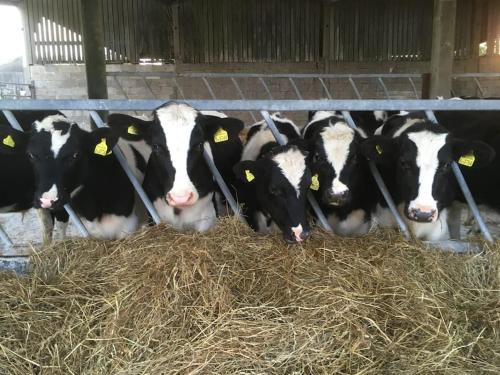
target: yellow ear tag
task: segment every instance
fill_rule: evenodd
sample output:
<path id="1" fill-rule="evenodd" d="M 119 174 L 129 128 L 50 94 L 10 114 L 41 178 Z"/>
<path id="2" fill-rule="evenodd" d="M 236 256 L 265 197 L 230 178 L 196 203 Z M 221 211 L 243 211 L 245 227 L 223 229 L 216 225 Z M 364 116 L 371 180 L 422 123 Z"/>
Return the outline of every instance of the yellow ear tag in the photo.
<path id="1" fill-rule="evenodd" d="M 110 150 L 108 152 L 108 147 L 105 138 L 101 138 L 101 141 L 95 146 L 94 153 L 98 155 L 105 156 L 109 155 L 113 152 Z"/>
<path id="2" fill-rule="evenodd" d="M 251 171 L 247 169 L 246 171 L 245 169 L 245 175 L 248 182 L 254 181 L 255 177 Z"/>
<path id="3" fill-rule="evenodd" d="M 224 142 L 228 140 L 229 139 L 228 134 L 228 132 L 222 128 L 219 128 L 214 135 L 214 142 L 217 143 Z"/>
<path id="4" fill-rule="evenodd" d="M 472 154 L 465 155 L 460 157 L 458 161 L 459 164 L 469 167 L 472 167 L 475 161 L 475 156 L 471 153 Z"/>
<path id="5" fill-rule="evenodd" d="M 15 142 L 11 136 L 10 134 L 3 139 L 3 144 L 9 147 L 14 148 L 15 146 Z"/>
<path id="6" fill-rule="evenodd" d="M 136 127 L 134 125 L 130 125 L 127 130 L 127 133 L 133 135 L 138 135 L 138 131 Z"/>
<path id="7" fill-rule="evenodd" d="M 375 147 L 376 150 L 379 155 L 383 153 L 382 147 L 381 146 L 377 144 Z"/>
<path id="8" fill-rule="evenodd" d="M 316 191 L 318 191 L 320 186 L 318 175 L 319 174 L 316 174 L 312 176 L 311 181 L 310 189 Z"/>

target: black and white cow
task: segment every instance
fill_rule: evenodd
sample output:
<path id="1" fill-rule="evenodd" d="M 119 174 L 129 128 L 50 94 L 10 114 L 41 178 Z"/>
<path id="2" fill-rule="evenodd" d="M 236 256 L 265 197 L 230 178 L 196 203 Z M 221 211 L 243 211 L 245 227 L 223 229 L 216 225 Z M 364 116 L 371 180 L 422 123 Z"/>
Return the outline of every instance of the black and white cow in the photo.
<path id="1" fill-rule="evenodd" d="M 368 232 L 371 226 L 371 213 L 374 208 L 378 190 L 369 170 L 367 160 L 361 152 L 361 147 L 366 138 L 366 134 L 360 129 L 353 130 L 341 115 L 335 112 L 325 111 L 318 111 L 311 116 L 309 122 L 302 131 L 303 138 L 309 143 L 309 149 L 312 155 L 311 166 L 313 181 L 311 188 L 334 231 L 339 235 L 350 236 L 362 235 Z"/>
<path id="2" fill-rule="evenodd" d="M 470 164 L 469 168 L 480 168 L 491 162 L 495 153 L 491 147 L 482 142 L 455 137 L 444 127 L 432 123 L 426 119 L 424 114 L 417 113 L 391 116 L 383 126 L 376 131 L 376 135 L 365 142 L 362 147 L 363 152 L 369 159 L 381 164 L 381 172 L 399 210 L 406 221 L 411 232 L 418 238 L 426 240 L 441 240 L 449 238 L 449 229 L 447 223 L 448 210 L 454 201 L 459 198 L 458 187 L 451 168 L 452 160 L 465 164 Z M 393 217 L 380 198 L 376 214 L 378 222 L 383 226 L 396 226 Z"/>
<path id="3" fill-rule="evenodd" d="M 242 145 L 238 135 L 244 124 L 238 119 L 228 117 L 218 112 L 211 112 L 204 114 L 186 104 L 171 102 L 156 109 L 153 113 L 153 119 L 148 121 L 122 114 L 111 114 L 108 119 L 108 124 L 121 137 L 128 141 L 143 140 L 153 149 L 147 163 L 143 186 L 163 221 L 180 230 L 193 229 L 199 231 L 206 231 L 215 225 L 217 216 L 215 192 L 218 191 L 211 172 L 203 157 L 203 147 L 205 142 L 209 142 L 215 163 L 222 175 L 228 178 L 227 182 L 231 183 L 232 167 L 240 158 Z"/>
<path id="4" fill-rule="evenodd" d="M 111 155 L 118 138 L 112 134 L 110 129 L 105 128 L 87 132 L 61 115 L 54 115 L 35 122 L 31 131 L 27 133 L 17 131 L 8 126 L 0 126 L 0 138 L 3 139 L 0 149 L 4 154 L 26 155 L 34 173 L 34 193 L 31 199 L 35 207 L 56 210 L 62 209 L 63 205 L 70 202 L 91 234 L 96 237 L 106 239 L 122 238 L 138 228 L 139 219 L 135 211 L 135 191 L 115 157 Z"/>
<path id="5" fill-rule="evenodd" d="M 264 122 L 257 123 L 250 128 L 247 137 L 247 142 L 243 150 L 241 162 L 234 167 L 235 173 L 242 183 L 239 189 L 238 199 L 243 207 L 243 213 L 251 227 L 255 230 L 261 232 L 269 232 L 278 229 L 282 232 L 285 240 L 290 243 L 300 242 L 306 239 L 311 232 L 306 213 L 307 194 L 311 181 L 311 174 L 307 164 L 307 152 L 301 145 L 299 129 L 291 121 L 276 114 L 272 114 L 272 118 L 287 144 L 283 146 L 278 145 L 271 131 Z"/>
<path id="6" fill-rule="evenodd" d="M 0 153 L 0 165 L 2 165 L 2 172 L 0 175 L 0 213 L 23 212 L 33 207 L 33 198 L 35 186 L 34 174 L 29 160 L 26 154 L 22 153 Z M 54 224 L 54 219 L 61 223 L 63 232 L 67 224 L 68 220 L 68 214 L 63 210 L 48 212 L 44 210 L 37 210 L 37 214 L 41 222 L 43 229 L 43 242 L 49 242 L 52 237 L 52 233 Z M 14 110 L 12 113 L 24 131 L 29 131 L 33 122 L 43 120 L 46 116 L 61 114 L 59 111 L 18 111 Z M 0 127 L 10 127 L 9 123 L 3 112 L 0 111 Z M 9 139 L 5 137 L 2 140 L 2 144 L 8 147 L 5 143 L 9 144 Z"/>

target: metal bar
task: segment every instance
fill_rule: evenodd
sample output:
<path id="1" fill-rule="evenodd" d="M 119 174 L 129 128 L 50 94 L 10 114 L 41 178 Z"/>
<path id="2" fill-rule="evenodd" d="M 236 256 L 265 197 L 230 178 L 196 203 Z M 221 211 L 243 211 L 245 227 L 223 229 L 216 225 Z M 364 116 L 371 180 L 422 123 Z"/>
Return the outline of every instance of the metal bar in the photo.
<path id="1" fill-rule="evenodd" d="M 152 89 L 149 83 L 148 82 L 147 77 L 143 77 L 143 81 L 145 85 L 148 89 L 153 98 L 155 99 L 157 98 Z"/>
<path id="2" fill-rule="evenodd" d="M 327 231 L 331 232 L 333 231 L 326 218 L 313 195 L 308 191 L 308 200 L 311 205 L 323 228 Z M 282 145 L 286 144 L 285 140 L 277 128 L 274 122 L 269 115 L 268 111 L 261 111 L 261 113 L 268 126 L 276 140 L 278 144 Z"/>
<path id="3" fill-rule="evenodd" d="M 399 227 L 405 238 L 409 239 L 410 235 L 409 231 L 405 222 L 399 213 L 397 208 L 381 176 L 379 171 L 374 162 L 369 161 L 369 168 L 374 178 L 376 183 L 384 198 Z M 351 128 L 356 129 L 357 127 L 349 111 L 342 111 L 342 114 Z"/>
<path id="4" fill-rule="evenodd" d="M 69 203 L 63 206 L 68 213 L 73 223 L 78 229 L 83 236 L 87 237 L 89 234 L 84 225 L 78 216 L 74 212 Z M 19 131 L 23 131 L 21 126 L 15 117 L 10 110 L 2 110 L 3 113 L 13 128 Z"/>
<path id="5" fill-rule="evenodd" d="M 243 92 L 239 86 L 236 80 L 232 77 L 230 77 L 230 79 L 235 87 L 241 99 L 245 100 L 246 99 L 243 93 Z M 253 112 L 250 112 L 250 116 L 251 116 L 254 122 L 257 122 L 257 120 Z"/>
<path id="6" fill-rule="evenodd" d="M 452 162 L 452 168 L 453 172 L 461 189 L 465 199 L 469 206 L 479 227 L 484 238 L 489 242 L 493 242 L 493 239 L 482 217 L 475 201 L 465 180 L 461 171 L 456 162 Z M 433 111 L 429 110 L 425 111 L 427 116 L 430 121 L 436 124 L 438 123 Z"/>
<path id="7" fill-rule="evenodd" d="M 420 78 L 422 74 L 393 74 L 389 73 L 385 74 L 327 74 L 301 73 L 297 74 L 283 73 L 268 74 L 252 73 L 224 73 L 202 72 L 188 72 L 184 73 L 164 72 L 154 72 L 153 74 L 157 76 L 172 77 L 176 76 L 177 77 L 202 78 L 227 78 L 231 77 L 240 78 L 320 78 L 327 79 L 336 78 L 348 78 L 352 77 L 357 78 L 376 78 L 380 77 L 387 78 Z M 107 72 L 107 75 L 125 76 L 140 75 L 151 75 L 151 72 Z"/>
<path id="8" fill-rule="evenodd" d="M 350 78 L 349 76 L 349 81 L 358 99 L 362 99 L 362 97 L 354 81 L 352 75 Z"/>
<path id="9" fill-rule="evenodd" d="M 218 170 L 215 164 L 210 146 L 208 142 L 205 142 L 204 147 L 204 157 L 206 162 L 222 192 L 230 206 L 235 215 L 241 220 L 243 220 L 241 213 L 240 208 L 230 191 L 222 176 Z"/>
<path id="10" fill-rule="evenodd" d="M 259 80 L 263 86 L 267 94 L 269 99 L 273 99 L 273 96 L 268 86 L 263 77 L 258 77 Z"/>
<path id="11" fill-rule="evenodd" d="M 383 79 L 382 77 L 378 77 L 378 81 L 380 84 L 384 92 L 386 98 L 389 99 L 390 99 L 390 96 L 387 88 L 384 82 L 383 83 Z"/>
<path id="12" fill-rule="evenodd" d="M 437 110 L 468 110 L 472 111 L 483 110 L 500 110 L 500 100 L 468 100 L 464 101 L 446 100 L 185 100 L 184 102 L 200 110 L 257 111 L 263 110 L 272 111 L 281 111 L 336 110 L 342 110 L 359 111 L 376 109 L 380 110 L 401 110 L 414 111 Z M 102 111 L 111 110 L 116 111 L 153 110 L 165 103 L 165 100 L 113 100 L 105 99 L 61 100 L 54 99 L 38 100 L 10 100 L 6 99 L 0 101 L 0 110 L 87 110 Z"/>
<path id="13" fill-rule="evenodd" d="M 209 92 L 211 97 L 213 98 L 211 99 L 216 99 L 216 97 L 213 91 L 211 86 L 208 81 L 207 78 L 203 77 L 202 78 L 202 79 Z"/>
<path id="14" fill-rule="evenodd" d="M 468 73 L 452 74 L 452 77 L 455 78 L 468 78 L 475 77 L 484 78 L 486 77 L 491 78 L 500 77 L 500 73 L 491 72 L 489 73 L 481 73 L 477 72 L 475 73 Z"/>
<path id="15" fill-rule="evenodd" d="M 160 224 L 161 220 L 155 208 L 148 197 L 137 178 L 131 170 L 126 160 L 126 159 L 118 145 L 116 145 L 113 149 L 114 154 L 133 186 L 137 192 L 140 198 L 156 224 Z M 106 127 L 99 114 L 95 111 L 90 111 L 90 115 L 98 128 Z"/>
<path id="16" fill-rule="evenodd" d="M 0 240 L 4 243 L 6 247 L 11 247 L 14 245 L 12 241 L 2 227 L 1 225 L 0 228 Z"/>
<path id="17" fill-rule="evenodd" d="M 174 84 L 177 89 L 179 94 L 182 99 L 185 99 L 185 97 L 184 93 L 177 80 L 174 76 L 173 79 Z"/>
<path id="18" fill-rule="evenodd" d="M 76 213 L 70 205 L 69 203 L 64 205 L 64 207 L 69 216 L 76 227 L 82 236 L 86 237 L 90 237 L 90 235 L 88 231 L 78 215 Z"/>
<path id="19" fill-rule="evenodd" d="M 296 95 L 299 99 L 300 100 L 304 99 L 303 98 L 300 92 L 293 79 L 293 77 L 288 77 L 289 80 L 296 94 Z"/>
<path id="20" fill-rule="evenodd" d="M 474 80 L 480 92 L 481 99 L 482 98 L 486 97 L 485 96 L 485 94 L 484 90 L 477 77 L 475 77 Z"/>
<path id="21" fill-rule="evenodd" d="M 325 91 L 328 98 L 328 99 L 332 99 L 332 96 L 323 79 L 324 78 L 318 77 L 318 79 L 322 86 Z"/>

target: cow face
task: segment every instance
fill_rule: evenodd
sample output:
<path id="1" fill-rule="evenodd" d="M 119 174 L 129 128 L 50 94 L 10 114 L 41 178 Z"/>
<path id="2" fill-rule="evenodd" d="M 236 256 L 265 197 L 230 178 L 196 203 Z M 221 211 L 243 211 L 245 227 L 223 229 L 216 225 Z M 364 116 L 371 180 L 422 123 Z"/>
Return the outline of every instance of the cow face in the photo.
<path id="1" fill-rule="evenodd" d="M 286 241 L 291 243 L 300 242 L 307 238 L 310 233 L 310 227 L 307 220 L 306 213 L 307 192 L 311 181 L 311 173 L 306 163 L 307 152 L 297 145 L 288 144 L 284 146 L 277 146 L 256 161 L 246 160 L 239 163 L 234 168 L 236 176 L 255 191 L 259 206 L 265 213 L 280 229 Z"/>
<path id="2" fill-rule="evenodd" d="M 112 135 L 110 129 L 98 129 L 91 132 L 86 132 L 80 129 L 77 124 L 69 122 L 63 115 L 47 116 L 43 121 L 37 121 L 33 124 L 31 132 L 27 133 L 18 132 L 10 128 L 4 127 L 0 130 L 0 136 L 4 141 L 0 150 L 8 148 L 10 152 L 26 153 L 31 162 L 35 176 L 35 187 L 34 207 L 39 208 L 58 209 L 70 201 L 71 196 L 76 192 L 83 183 L 88 169 L 90 158 L 107 158 L 111 153 L 111 149 L 115 146 L 117 138 Z"/>
<path id="3" fill-rule="evenodd" d="M 194 205 L 200 197 L 204 196 L 214 189 L 213 178 L 203 159 L 203 145 L 207 141 L 219 150 L 224 142 L 237 138 L 244 124 L 238 119 L 221 117 L 203 114 L 186 104 L 168 103 L 154 111 L 154 117 L 152 121 L 144 121 L 130 116 L 114 114 L 109 117 L 108 124 L 123 138 L 136 141 L 143 139 L 151 146 L 152 151 L 148 164 L 144 184 L 153 199 L 164 198 L 170 206 L 180 209 Z M 154 190 L 147 187 L 155 185 Z"/>
<path id="4" fill-rule="evenodd" d="M 323 204 L 333 206 L 343 206 L 350 203 L 354 192 L 358 187 L 367 171 L 364 156 L 360 154 L 360 145 L 363 139 L 359 133 L 347 125 L 342 118 L 331 116 L 311 124 L 305 129 L 304 138 L 310 142 L 312 154 L 311 170 L 316 182 L 310 187 L 317 191 Z"/>
<path id="5" fill-rule="evenodd" d="M 483 142 L 454 139 L 443 127 L 425 122 L 413 126 L 407 131 L 394 138 L 388 138 L 381 136 L 376 136 L 363 143 L 363 153 L 370 159 L 380 163 L 389 164 L 395 172 L 397 190 L 396 197 L 399 202 L 404 204 L 404 213 L 408 219 L 418 222 L 434 222 L 438 219 L 440 211 L 451 204 L 455 198 L 456 190 L 456 185 L 451 166 L 452 162 L 456 161 L 466 168 L 477 168 L 488 164 L 494 158 L 494 150 Z"/>

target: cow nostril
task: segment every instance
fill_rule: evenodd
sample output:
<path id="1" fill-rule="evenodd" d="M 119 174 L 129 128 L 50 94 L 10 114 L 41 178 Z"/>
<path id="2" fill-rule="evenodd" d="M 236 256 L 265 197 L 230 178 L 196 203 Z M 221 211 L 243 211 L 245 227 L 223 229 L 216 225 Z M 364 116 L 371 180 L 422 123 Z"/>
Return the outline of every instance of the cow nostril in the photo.
<path id="1" fill-rule="evenodd" d="M 419 209 L 410 209 L 409 212 L 410 219 L 420 222 L 431 222 L 434 218 L 436 214 L 437 211 L 434 209 L 427 211 L 423 211 Z"/>

